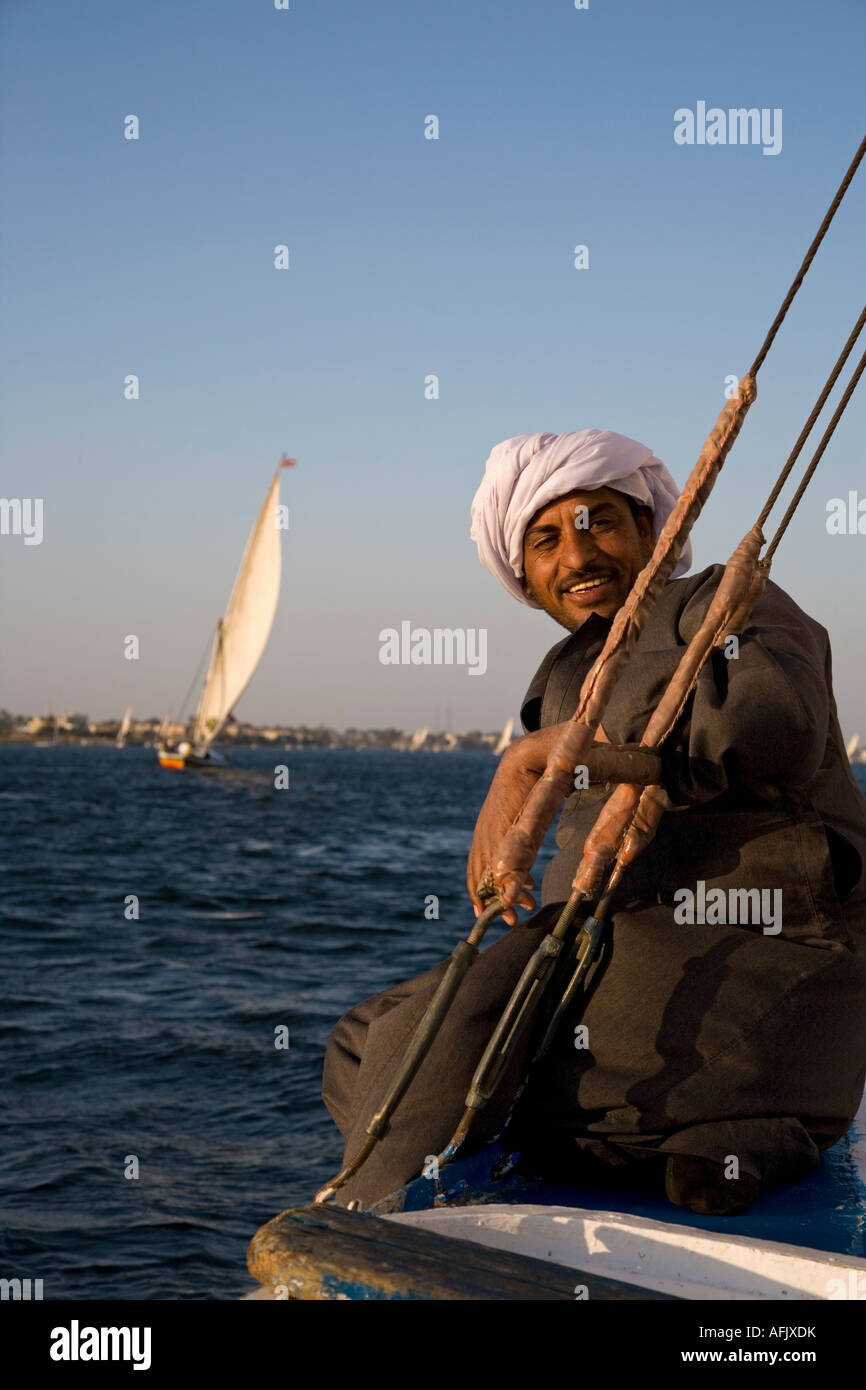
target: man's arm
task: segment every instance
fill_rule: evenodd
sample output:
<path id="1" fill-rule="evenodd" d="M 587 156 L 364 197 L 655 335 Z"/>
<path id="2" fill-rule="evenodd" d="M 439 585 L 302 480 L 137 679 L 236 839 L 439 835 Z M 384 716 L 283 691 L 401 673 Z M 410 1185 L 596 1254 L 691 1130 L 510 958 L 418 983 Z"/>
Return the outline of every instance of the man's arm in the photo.
<path id="1" fill-rule="evenodd" d="M 550 753 L 563 727 L 559 723 L 529 734 L 513 743 L 503 753 L 492 784 L 477 820 L 467 867 L 467 887 L 477 917 L 485 905 L 477 893 L 484 871 L 493 863 L 500 841 L 518 815 L 529 792 L 545 770 Z M 635 780 L 646 786 L 657 781 L 661 771 L 660 759 L 651 754 L 611 747 L 600 730 L 601 737 L 591 746 L 586 756 L 587 781 L 591 783 L 609 780 Z M 527 889 L 516 899 L 519 905 L 532 910 L 536 905 L 528 889 L 535 885 L 530 878 Z M 502 915 L 506 922 L 512 925 L 517 921 L 515 910 L 511 909 Z"/>

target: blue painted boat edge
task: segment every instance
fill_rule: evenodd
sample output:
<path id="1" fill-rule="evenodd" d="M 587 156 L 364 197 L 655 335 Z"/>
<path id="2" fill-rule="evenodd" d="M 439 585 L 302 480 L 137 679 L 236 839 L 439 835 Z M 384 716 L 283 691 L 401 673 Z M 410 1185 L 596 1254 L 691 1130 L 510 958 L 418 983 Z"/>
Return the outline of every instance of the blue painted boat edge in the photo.
<path id="1" fill-rule="evenodd" d="M 428 1210 L 437 1207 L 496 1203 L 564 1206 L 620 1213 L 712 1233 L 791 1245 L 840 1255 L 866 1257 L 866 1099 L 849 1130 L 839 1142 L 822 1153 L 819 1168 L 802 1181 L 763 1194 L 746 1213 L 732 1217 L 701 1216 L 671 1203 L 666 1197 L 626 1192 L 617 1188 L 568 1188 L 549 1183 L 520 1170 L 518 1154 L 510 1154 L 500 1145 L 493 1145 L 444 1167 L 438 1176 L 420 1177 L 369 1207 L 371 1215 Z"/>

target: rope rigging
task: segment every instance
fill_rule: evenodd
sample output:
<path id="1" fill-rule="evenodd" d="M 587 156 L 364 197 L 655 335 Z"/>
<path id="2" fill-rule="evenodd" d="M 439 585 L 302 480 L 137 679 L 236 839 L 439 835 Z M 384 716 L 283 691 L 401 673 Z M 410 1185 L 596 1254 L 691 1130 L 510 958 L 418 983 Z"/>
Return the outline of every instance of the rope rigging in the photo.
<path id="1" fill-rule="evenodd" d="M 811 430 L 821 412 L 826 401 L 866 321 L 866 308 L 865 306 L 852 331 L 789 456 L 757 520 L 756 524 L 762 529 L 773 508 Z"/>
<path id="2" fill-rule="evenodd" d="M 840 400 L 817 449 L 766 552 L 763 562 L 769 565 L 781 539 L 790 522 L 828 444 L 853 394 L 866 366 L 866 353 L 863 354 Z M 860 321 L 861 328 L 866 314 L 865 309 Z"/>
<path id="3" fill-rule="evenodd" d="M 571 929 L 588 902 L 599 898 L 595 911 L 583 921 L 572 948 L 573 973 L 512 1100 L 503 1131 L 507 1130 L 534 1067 L 545 1057 L 563 1017 L 574 1000 L 598 954 L 604 930 L 622 874 L 651 841 L 666 809 L 663 787 L 622 781 L 605 803 L 586 841 L 570 896 L 554 928 L 528 962 L 473 1077 L 459 1126 L 438 1159 L 441 1164 L 452 1160 L 467 1140 L 477 1117 L 492 1096 L 519 1039 L 534 1016 L 544 989 Z M 706 616 L 689 645 L 647 725 L 640 746 L 642 751 L 659 749 L 678 721 L 712 650 L 745 627 L 767 581 L 773 555 L 866 367 L 866 352 L 853 373 L 766 554 L 758 558 L 765 541 L 759 523 L 751 528 L 728 562 Z M 866 321 L 865 308 L 833 369 L 761 514 L 765 520 Z M 602 881 L 612 861 L 613 865 L 599 897 Z"/>
<path id="4" fill-rule="evenodd" d="M 201 680 L 202 674 L 213 646 L 213 640 L 209 638 L 195 673 L 178 708 L 178 720 L 185 725 L 190 721 L 185 714 L 191 700 L 193 692 L 198 686 Z"/>
<path id="5" fill-rule="evenodd" d="M 762 365 L 780 327 L 825 235 L 866 152 L 866 137 L 864 137 L 848 169 L 845 174 L 796 275 L 756 357 L 749 374 L 754 376 Z"/>
<path id="6" fill-rule="evenodd" d="M 487 904 L 465 941 L 457 943 L 443 978 L 413 1036 L 383 1100 L 366 1127 L 366 1139 L 360 1150 L 314 1198 L 318 1204 L 329 1200 L 359 1170 L 388 1128 L 390 1118 L 420 1068 L 492 921 L 516 901 L 546 833 L 594 739 L 607 700 L 713 486 L 756 393 L 756 377 L 866 151 L 865 137 L 843 178 L 752 365 L 721 412 L 670 516 L 659 534 L 653 554 L 615 618 L 602 651 L 584 681 L 577 709 L 553 746 L 545 768 L 485 872 L 478 891 Z M 458 1128 L 439 1156 L 440 1166 L 452 1160 L 464 1144 L 476 1118 L 494 1092 L 517 1043 L 532 1018 L 576 920 L 596 898 L 596 912 L 585 917 L 570 950 L 575 968 L 527 1070 L 544 1057 L 563 1014 L 573 1001 L 598 951 L 613 895 L 624 871 L 652 838 L 665 810 L 663 788 L 630 780 L 624 761 L 618 784 L 588 836 L 570 895 L 552 932 L 547 934 L 528 962 L 476 1069 Z M 864 308 L 769 495 L 757 521 L 731 556 L 707 613 L 649 721 L 639 748 L 646 753 L 658 748 L 676 723 L 712 650 L 732 634 L 742 630 L 767 581 L 773 555 L 866 367 L 866 354 L 860 359 L 764 557 L 758 558 L 765 543 L 762 529 L 866 322 Z M 528 1070 L 512 1101 L 506 1128 L 528 1080 Z"/>

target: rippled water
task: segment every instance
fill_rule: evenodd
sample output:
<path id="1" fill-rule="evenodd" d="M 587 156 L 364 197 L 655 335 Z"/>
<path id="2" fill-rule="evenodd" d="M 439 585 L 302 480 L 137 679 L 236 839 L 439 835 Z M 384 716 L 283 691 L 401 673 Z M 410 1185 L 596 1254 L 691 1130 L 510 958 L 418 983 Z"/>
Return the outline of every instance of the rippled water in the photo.
<path id="1" fill-rule="evenodd" d="M 6 998 L 0 1031 L 4 1101 L 0 1171 L 0 1277 L 43 1278 L 45 1298 L 232 1298 L 250 1286 L 244 1251 L 255 1229 L 281 1209 L 306 1202 L 340 1164 L 342 1143 L 320 1099 L 321 1066 L 328 1032 L 348 1006 L 440 960 L 472 923 L 462 881 L 474 820 L 496 765 L 490 755 L 331 751 L 241 751 L 226 774 L 179 774 L 161 771 L 149 749 L 0 747 L 2 963 Z M 273 790 L 273 767 L 278 760 L 291 767 L 291 791 Z M 424 898 L 433 892 L 441 900 L 439 921 L 424 919 Z M 139 920 L 123 916 L 128 895 L 139 898 Z M 289 1027 L 289 1049 L 273 1046 L 278 1025 Z M 127 1180 L 123 1169 L 134 1154 L 141 1176 Z"/>
<path id="2" fill-rule="evenodd" d="M 160 770 L 150 749 L 0 747 L 2 961 L 6 998 L 0 1033 L 5 1098 L 0 1166 L 0 1276 L 43 1278 L 45 1298 L 234 1297 L 249 1286 L 244 1249 L 258 1226 L 284 1207 L 304 1203 L 340 1163 L 342 1144 L 319 1095 L 327 1033 L 348 1006 L 441 960 L 473 921 L 462 883 L 474 820 L 496 765 L 489 754 L 241 750 L 227 773 L 178 774 Z M 290 766 L 291 790 L 273 790 L 275 762 Z M 424 918 L 424 897 L 439 895 L 439 921 Z M 139 899 L 139 920 L 125 920 L 124 901 L 133 893 Z M 277 1025 L 289 1028 L 289 1049 L 274 1048 Z M 139 1158 L 139 1179 L 123 1177 L 128 1155 Z"/>

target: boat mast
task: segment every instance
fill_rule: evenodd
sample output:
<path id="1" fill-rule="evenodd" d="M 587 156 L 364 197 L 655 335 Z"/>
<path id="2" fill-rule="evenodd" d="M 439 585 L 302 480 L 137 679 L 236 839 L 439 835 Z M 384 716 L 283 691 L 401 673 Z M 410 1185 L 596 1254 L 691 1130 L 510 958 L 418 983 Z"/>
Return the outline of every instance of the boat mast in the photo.
<path id="1" fill-rule="evenodd" d="M 217 730 L 209 733 L 206 727 L 206 722 L 214 723 L 213 719 L 206 721 L 202 713 L 206 694 L 211 681 L 219 674 L 221 687 L 224 685 L 224 677 L 222 657 L 222 637 L 224 618 L 218 620 L 212 644 L 210 660 L 197 707 L 193 719 L 193 727 L 191 741 L 193 748 L 203 752 L 216 736 Z"/>

